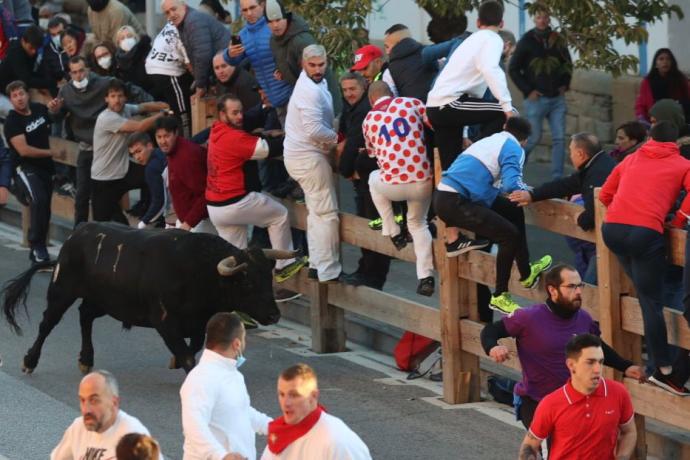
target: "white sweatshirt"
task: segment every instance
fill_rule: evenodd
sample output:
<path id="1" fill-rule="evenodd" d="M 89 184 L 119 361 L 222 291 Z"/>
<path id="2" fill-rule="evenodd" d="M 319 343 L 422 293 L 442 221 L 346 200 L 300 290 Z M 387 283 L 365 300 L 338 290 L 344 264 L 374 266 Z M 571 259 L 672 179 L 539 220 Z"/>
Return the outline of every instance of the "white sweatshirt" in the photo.
<path id="1" fill-rule="evenodd" d="M 293 442 L 279 454 L 274 454 L 266 447 L 260 460 L 371 460 L 371 456 L 367 447 L 357 434 L 352 431 L 342 420 L 323 411 L 318 421 L 308 433 Z"/>
<path id="2" fill-rule="evenodd" d="M 512 110 L 511 97 L 507 84 L 505 73 L 499 66 L 503 48 L 503 41 L 496 32 L 486 29 L 481 29 L 464 40 L 452 54 L 438 76 L 427 98 L 427 107 L 441 107 L 457 99 L 464 94 L 477 98 L 482 98 L 488 87 L 501 105 L 505 113 Z"/>
<path id="3" fill-rule="evenodd" d="M 173 76 L 182 76 L 186 71 L 186 65 L 190 62 L 183 44 L 179 37 L 179 33 L 176 27 L 167 21 L 165 25 L 154 40 L 151 49 L 146 59 L 145 64 L 146 73 L 151 74 Z"/>
<path id="4" fill-rule="evenodd" d="M 314 155 L 327 154 L 330 148 L 337 143 L 337 134 L 333 127 L 334 119 L 333 98 L 329 91 L 325 78 L 318 84 L 308 77 L 306 73 L 302 70 L 289 100 L 285 128 L 284 157 L 292 159 L 308 158 Z"/>
<path id="5" fill-rule="evenodd" d="M 61 441 L 53 450 L 50 456 L 50 460 L 77 460 L 89 458 L 97 458 L 107 460 L 115 459 L 115 452 L 117 444 L 121 437 L 129 433 L 137 433 L 149 435 L 149 432 L 138 419 L 125 413 L 123 410 L 119 410 L 115 423 L 109 429 L 102 433 L 86 430 L 82 417 L 77 417 L 65 432 Z"/>
<path id="6" fill-rule="evenodd" d="M 205 348 L 197 366 L 190 372 L 182 386 L 180 392 L 182 407 L 182 420 L 184 435 L 184 460 L 221 460 L 227 453 L 238 453 L 250 460 L 256 460 L 255 432 L 266 435 L 271 418 L 251 407 L 250 400 L 242 374 L 237 369 L 237 362 Z"/>

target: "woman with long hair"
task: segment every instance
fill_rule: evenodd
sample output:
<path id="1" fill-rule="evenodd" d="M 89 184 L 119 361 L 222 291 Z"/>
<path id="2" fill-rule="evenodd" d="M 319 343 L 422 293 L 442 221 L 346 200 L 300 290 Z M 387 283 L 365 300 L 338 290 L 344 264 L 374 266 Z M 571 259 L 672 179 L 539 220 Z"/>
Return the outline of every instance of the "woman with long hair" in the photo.
<path id="1" fill-rule="evenodd" d="M 684 109 L 686 120 L 690 114 L 690 92 L 688 78 L 680 71 L 675 57 L 669 48 L 661 48 L 656 51 L 653 60 L 653 67 L 642 82 L 635 106 L 635 113 L 638 120 L 649 125 L 650 119 L 649 111 L 656 101 L 663 99 L 673 99 L 680 103 Z"/>

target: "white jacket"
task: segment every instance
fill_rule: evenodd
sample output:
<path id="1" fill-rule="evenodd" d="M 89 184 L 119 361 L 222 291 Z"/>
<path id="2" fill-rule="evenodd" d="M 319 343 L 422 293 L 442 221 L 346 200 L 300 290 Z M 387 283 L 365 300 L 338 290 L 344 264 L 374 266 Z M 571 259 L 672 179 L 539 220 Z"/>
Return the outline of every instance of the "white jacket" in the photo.
<path id="1" fill-rule="evenodd" d="M 274 454 L 266 447 L 260 460 L 367 460 L 371 460 L 370 452 L 362 440 L 339 418 L 323 412 L 318 421 L 308 433 L 293 442 L 279 454 Z"/>
<path id="2" fill-rule="evenodd" d="M 117 444 L 121 437 L 129 433 L 137 433 L 149 435 L 149 432 L 139 420 L 119 409 L 115 423 L 109 429 L 102 433 L 86 430 L 82 417 L 77 417 L 65 432 L 60 442 L 51 452 L 50 460 L 78 460 L 86 458 L 102 458 L 106 459 L 115 458 L 115 452 Z"/>
<path id="3" fill-rule="evenodd" d="M 307 158 L 313 155 L 327 154 L 330 148 L 337 143 L 337 134 L 333 127 L 334 119 L 333 99 L 328 89 L 328 85 L 325 78 L 318 84 L 308 77 L 306 73 L 302 71 L 297 81 L 289 101 L 285 126 L 284 157 L 291 159 Z"/>
<path id="4" fill-rule="evenodd" d="M 146 59 L 145 64 L 146 73 L 150 75 L 156 74 L 156 75 L 179 76 L 183 75 L 186 71 L 186 65 L 189 64 L 189 59 L 176 27 L 167 21 L 163 28 L 155 38 L 150 51 Z"/>
<path id="5" fill-rule="evenodd" d="M 482 98 L 486 92 L 487 86 L 502 106 L 504 113 L 512 110 L 511 97 L 507 84 L 505 73 L 500 66 L 500 61 L 503 48 L 503 41 L 495 31 L 483 29 L 471 34 L 468 38 L 464 40 L 452 54 L 438 76 L 427 98 L 427 107 L 441 107 L 457 99 L 464 94 L 477 98 Z"/>
<path id="6" fill-rule="evenodd" d="M 222 356 L 205 348 L 197 366 L 190 372 L 182 386 L 180 392 L 182 407 L 182 420 L 184 436 L 184 460 L 220 460 L 228 453 L 237 453 L 251 460 L 256 460 L 255 432 L 266 435 L 271 418 L 251 407 L 249 397 L 242 374 L 237 370 L 236 361 Z"/>

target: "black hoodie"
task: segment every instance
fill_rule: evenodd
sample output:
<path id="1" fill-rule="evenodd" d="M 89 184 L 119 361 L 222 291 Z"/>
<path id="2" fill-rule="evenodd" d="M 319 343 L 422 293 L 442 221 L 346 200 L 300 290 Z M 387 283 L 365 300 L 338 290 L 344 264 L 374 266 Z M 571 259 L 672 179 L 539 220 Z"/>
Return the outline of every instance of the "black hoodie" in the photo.
<path id="1" fill-rule="evenodd" d="M 392 50 L 389 59 L 389 69 L 398 91 L 398 95 L 402 97 L 411 97 L 419 99 L 426 102 L 428 93 L 431 87 L 432 81 L 438 69 L 433 65 L 425 65 L 422 58 L 422 53 L 423 45 L 411 38 L 405 38 L 396 44 Z"/>

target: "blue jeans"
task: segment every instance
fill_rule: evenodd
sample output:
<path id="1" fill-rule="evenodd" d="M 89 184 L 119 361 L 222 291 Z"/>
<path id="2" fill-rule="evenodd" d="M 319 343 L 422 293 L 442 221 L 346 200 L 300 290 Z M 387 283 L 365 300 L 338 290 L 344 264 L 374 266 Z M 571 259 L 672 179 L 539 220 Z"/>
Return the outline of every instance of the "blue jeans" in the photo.
<path id="1" fill-rule="evenodd" d="M 542 136 L 542 126 L 544 118 L 548 116 L 549 126 L 551 131 L 552 141 L 552 178 L 560 178 L 563 174 L 565 154 L 565 117 L 567 109 L 565 100 L 565 96 L 550 97 L 541 96 L 535 101 L 528 99 L 524 99 L 524 107 L 525 115 L 531 124 L 532 132 L 525 147 L 526 156 L 528 155 L 539 142 Z"/>
<path id="2" fill-rule="evenodd" d="M 632 280 L 638 295 L 642 313 L 644 334 L 650 356 L 656 367 L 671 366 L 673 359 L 673 350 L 668 344 L 666 327 L 663 311 L 663 286 L 667 267 L 665 241 L 663 234 L 648 228 L 623 224 L 605 223 L 602 227 L 603 238 L 606 245 L 617 257 L 626 273 Z"/>

